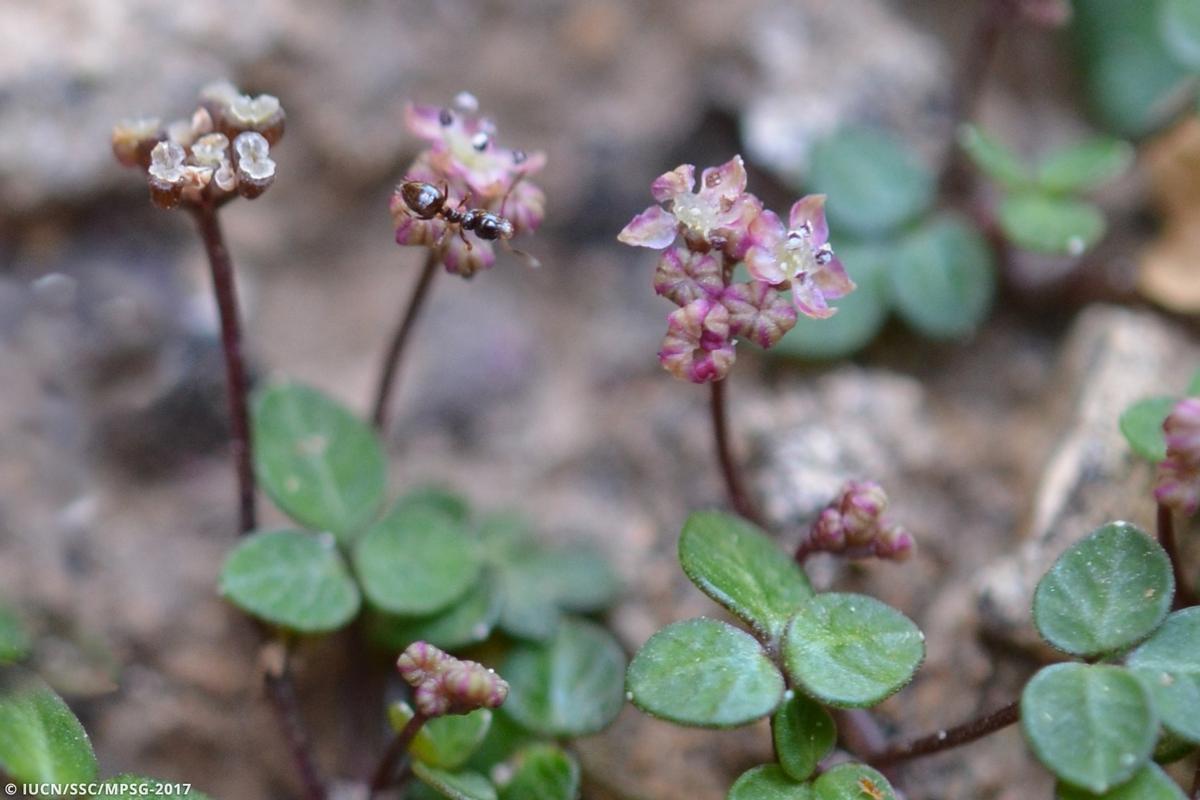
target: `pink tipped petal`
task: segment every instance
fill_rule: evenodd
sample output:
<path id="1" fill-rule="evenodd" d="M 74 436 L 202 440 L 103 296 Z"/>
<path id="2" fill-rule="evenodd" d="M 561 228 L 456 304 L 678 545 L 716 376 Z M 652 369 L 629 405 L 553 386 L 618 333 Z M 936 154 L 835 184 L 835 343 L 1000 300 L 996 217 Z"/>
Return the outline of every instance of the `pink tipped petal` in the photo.
<path id="1" fill-rule="evenodd" d="M 796 231 L 806 224 L 810 226 L 812 231 L 812 241 L 815 246 L 819 246 L 827 242 L 829 235 L 829 231 L 824 209 L 826 196 L 818 194 L 805 196 L 796 202 L 791 208 L 789 218 L 789 228 Z"/>
<path id="2" fill-rule="evenodd" d="M 826 299 L 837 299 L 845 296 L 855 289 L 856 285 L 849 277 L 841 261 L 836 256 L 812 274 L 812 279 Z"/>
<path id="3" fill-rule="evenodd" d="M 446 127 L 441 124 L 441 115 L 444 109 L 438 106 L 420 105 L 410 103 L 405 106 L 405 125 L 412 134 L 429 141 L 440 141 L 444 136 Z"/>
<path id="4" fill-rule="evenodd" d="M 761 247 L 756 246 L 751 248 L 745 253 L 744 261 L 751 276 L 757 280 L 773 285 L 781 283 L 786 280 L 786 275 L 771 251 Z"/>
<path id="5" fill-rule="evenodd" d="M 664 249 L 674 241 L 678 230 L 678 222 L 673 215 L 656 204 L 634 218 L 618 235 L 618 240 L 628 245 L 646 247 L 654 249 Z"/>
<path id="6" fill-rule="evenodd" d="M 651 186 L 651 193 L 658 202 L 665 202 L 673 199 L 678 195 L 692 192 L 695 185 L 695 166 L 688 164 L 683 164 L 655 179 Z"/>
<path id="7" fill-rule="evenodd" d="M 742 193 L 746 189 L 747 178 L 743 160 L 740 155 L 736 155 L 727 162 L 717 167 L 711 167 L 703 170 L 699 194 L 704 195 L 712 195 L 718 197 L 731 198 Z"/>
<path id="8" fill-rule="evenodd" d="M 792 282 L 792 290 L 793 302 L 797 311 L 806 316 L 816 319 L 824 319 L 832 316 L 837 310 L 828 306 L 819 288 L 810 280 L 806 277 L 797 276 Z"/>

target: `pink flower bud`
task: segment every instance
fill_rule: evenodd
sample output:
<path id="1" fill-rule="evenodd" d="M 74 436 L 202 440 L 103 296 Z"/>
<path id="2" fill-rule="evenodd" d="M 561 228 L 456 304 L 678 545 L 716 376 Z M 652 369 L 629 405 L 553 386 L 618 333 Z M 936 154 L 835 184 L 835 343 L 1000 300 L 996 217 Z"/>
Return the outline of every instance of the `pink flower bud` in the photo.
<path id="1" fill-rule="evenodd" d="M 423 641 L 413 643 L 402 653 L 397 662 L 398 671 L 406 682 L 415 687 L 430 678 L 440 674 L 452 657 L 440 649 Z"/>
<path id="2" fill-rule="evenodd" d="M 654 278 L 655 291 L 680 306 L 685 306 L 700 298 L 719 296 L 724 288 L 720 261 L 710 253 L 695 253 L 684 247 L 676 247 L 663 253 L 659 261 Z"/>
<path id="3" fill-rule="evenodd" d="M 1156 502 L 1189 516 L 1194 515 L 1200 507 L 1200 466 L 1170 455 L 1158 465 L 1154 494 Z"/>
<path id="4" fill-rule="evenodd" d="M 810 530 L 809 537 L 813 549 L 829 552 L 839 552 L 845 548 L 846 540 L 840 512 L 836 508 L 828 507 L 820 513 Z"/>
<path id="5" fill-rule="evenodd" d="M 792 304 L 768 284 L 760 280 L 729 285 L 720 296 L 722 304 L 730 311 L 730 328 L 733 336 L 747 338 L 765 349 L 775 345 L 783 335 L 794 326 L 797 320 L 797 313 Z"/>
<path id="6" fill-rule="evenodd" d="M 874 538 L 878 531 L 881 516 L 888 503 L 887 495 L 879 485 L 871 481 L 849 481 L 844 485 L 839 505 L 843 526 L 848 544 L 854 546 L 866 544 Z"/>
<path id="7" fill-rule="evenodd" d="M 873 545 L 874 554 L 879 558 L 900 561 L 904 561 L 911 557 L 916 547 L 915 538 L 901 526 L 892 524 L 884 527 L 875 538 Z"/>
<path id="8" fill-rule="evenodd" d="M 1168 454 L 1187 463 L 1200 464 L 1200 397 L 1189 397 L 1181 400 L 1176 404 L 1164 422 L 1163 426 Z"/>
<path id="9" fill-rule="evenodd" d="M 660 363 L 672 374 L 679 378 L 697 383 L 723 379 L 732 365 L 735 357 L 733 345 L 729 338 L 729 312 L 722 304 L 702 297 L 673 312 L 668 318 L 668 330 L 659 352 Z"/>
<path id="10" fill-rule="evenodd" d="M 402 676 L 414 689 L 413 702 L 418 711 L 426 717 L 435 717 L 447 714 L 464 714 L 479 708 L 497 708 L 505 701 L 509 690 L 508 684 L 493 671 L 476 662 L 458 659 L 425 642 L 415 642 L 407 648 L 396 663 Z"/>

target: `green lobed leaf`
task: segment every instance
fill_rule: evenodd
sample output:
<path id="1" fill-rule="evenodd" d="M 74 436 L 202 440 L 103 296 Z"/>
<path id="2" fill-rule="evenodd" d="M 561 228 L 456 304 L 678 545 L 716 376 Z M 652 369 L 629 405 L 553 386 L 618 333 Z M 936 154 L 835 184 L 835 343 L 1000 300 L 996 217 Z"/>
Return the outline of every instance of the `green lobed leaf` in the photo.
<path id="1" fill-rule="evenodd" d="M 383 450 L 373 430 L 333 400 L 315 390 L 297 383 L 272 384 L 256 394 L 253 404 L 253 441 L 256 478 L 282 511 L 306 527 L 333 532 L 343 543 L 373 518 L 384 497 L 386 467 Z"/>
<path id="2" fill-rule="evenodd" d="M 1073 655 L 1094 656 L 1113 652 L 1129 646 L 1146 637 L 1163 621 L 1169 611 L 1174 591 L 1174 582 L 1169 558 L 1159 544 L 1130 523 L 1114 522 L 1100 528 L 1064 552 L 1038 584 L 1033 603 L 1034 622 L 1042 636 L 1053 646 Z"/>
<path id="3" fill-rule="evenodd" d="M 859 763 L 844 763 L 836 766 L 823 773 L 813 782 L 814 800 L 897 800 L 894 791 L 887 779 L 875 769 Z"/>
<path id="4" fill-rule="evenodd" d="M 538 744 L 526 748 L 515 755 L 512 778 L 499 789 L 499 800 L 576 800 L 580 792 L 580 772 L 579 765 L 572 756 L 559 747 L 551 744 Z"/>
<path id="5" fill-rule="evenodd" d="M 827 195 L 826 208 L 832 228 L 864 237 L 884 236 L 917 217 L 932 204 L 934 193 L 934 179 L 932 174 L 903 143 L 891 134 L 867 128 L 849 126 L 817 142 L 812 149 L 810 160 L 809 190 Z"/>
<path id="6" fill-rule="evenodd" d="M 1122 413 L 1119 420 L 1119 428 L 1135 453 L 1153 463 L 1158 463 L 1166 458 L 1166 444 L 1163 423 L 1176 402 L 1176 398 L 1164 396 L 1145 398 L 1133 404 Z"/>
<path id="7" fill-rule="evenodd" d="M 1092 793 L 1080 788 L 1061 783 L 1056 786 L 1056 800 L 1187 800 L 1186 796 L 1176 783 L 1157 765 L 1149 764 L 1140 769 L 1132 779 L 1101 794 Z"/>
<path id="8" fill-rule="evenodd" d="M 497 569 L 504 597 L 500 625 L 508 633 L 519 638 L 543 640 L 555 635 L 564 611 L 588 613 L 604 610 L 614 602 L 619 591 L 619 581 L 607 558 L 596 549 L 585 544 L 546 547 L 530 546 Z"/>
<path id="9" fill-rule="evenodd" d="M 941 339 L 960 338 L 969 334 L 981 324 L 990 310 L 994 293 L 995 277 L 991 252 L 981 235 L 966 219 L 956 214 L 944 214 L 934 218 L 900 242 L 890 273 L 892 294 L 895 310 L 909 325 L 926 336 Z"/>
<path id="10" fill-rule="evenodd" d="M 26 658 L 31 652 L 32 642 L 23 622 L 19 615 L 14 611 L 0 604 L 0 666 L 17 662 Z"/>
<path id="11" fill-rule="evenodd" d="M 442 796 L 451 800 L 497 800 L 497 794 L 491 782 L 485 776 L 472 772 L 451 772 L 435 768 L 420 761 L 413 761 L 412 770 L 415 776 Z"/>
<path id="12" fill-rule="evenodd" d="M 97 762 L 89 739 L 81 724 L 61 698 L 44 683 L 23 673 L 10 670 L 0 673 L 0 772 L 6 773 L 13 781 L 33 783 L 90 783 L 96 778 Z"/>
<path id="13" fill-rule="evenodd" d="M 1096 206 L 1085 202 L 1033 192 L 1023 192 L 1006 197 L 999 208 L 1000 226 L 1007 238 L 1017 247 L 1041 253 L 1078 256 L 1097 243 L 1105 234 L 1106 224 L 1103 214 Z"/>
<path id="14" fill-rule="evenodd" d="M 781 356 L 811 359 L 836 359 L 852 354 L 871 342 L 882 328 L 888 316 L 890 297 L 890 286 L 888 275 L 892 251 L 886 243 L 842 243 L 835 243 L 835 251 L 858 288 L 844 297 L 831 302 L 838 312 L 827 319 L 815 319 L 801 315 L 792 329 L 785 334 L 770 352 Z"/>
<path id="15" fill-rule="evenodd" d="M 800 609 L 790 624 L 784 637 L 782 654 L 785 667 L 794 684 L 824 703 L 839 707 L 860 707 L 873 705 L 893 694 L 910 681 L 924 658 L 924 636 L 915 624 L 903 614 L 884 603 L 868 596 L 846 593 L 821 593 Z"/>
<path id="16" fill-rule="evenodd" d="M 958 138 L 959 143 L 977 168 L 988 176 L 1010 189 L 1018 189 L 1027 186 L 1032 180 L 1031 170 L 1016 153 L 998 140 L 974 125 L 966 124 L 961 127 Z"/>
<path id="17" fill-rule="evenodd" d="M 731 787 L 726 800 L 811 800 L 815 797 L 811 784 L 795 782 L 776 764 L 767 764 L 752 768 L 741 775 Z"/>
<path id="18" fill-rule="evenodd" d="M 1038 166 L 1037 179 L 1042 188 L 1055 193 L 1067 193 L 1088 191 L 1124 173 L 1133 161 L 1134 149 L 1128 142 L 1109 137 L 1096 137 L 1050 153 L 1041 160 Z"/>
<path id="19" fill-rule="evenodd" d="M 482 642 L 489 637 L 500 615 L 502 596 L 493 577 L 485 571 L 467 593 L 445 609 L 428 616 L 414 617 L 375 612 L 368 617 L 368 631 L 372 640 L 383 649 L 399 652 L 415 641 L 425 641 L 444 650 L 455 650 Z"/>
<path id="20" fill-rule="evenodd" d="M 678 557 L 685 575 L 705 594 L 751 625 L 764 637 L 771 640 L 778 639 L 794 612 L 814 594 L 807 577 L 795 561 L 781 550 L 777 543 L 755 526 L 738 517 L 718 512 L 697 512 L 690 515 L 685 523 L 678 545 Z"/>
<path id="21" fill-rule="evenodd" d="M 331 535 L 292 530 L 257 532 L 241 539 L 225 560 L 219 579 L 219 591 L 228 600 L 256 618 L 300 633 L 321 633 L 340 629 L 357 615 L 361 602 L 359 591 Z"/>
<path id="22" fill-rule="evenodd" d="M 506 564 L 521 560 L 538 549 L 539 545 L 533 524 L 524 515 L 513 512 L 499 512 L 486 515 L 477 524 L 478 536 L 484 556 L 488 561 L 499 564 Z"/>
<path id="23" fill-rule="evenodd" d="M 682 725 L 720 728 L 744 725 L 771 714 L 781 702 L 785 689 L 783 677 L 762 646 L 753 636 L 726 623 L 705 618 L 698 618 L 671 624 L 654 634 L 636 654 L 628 670 L 626 684 L 631 702 L 644 712 Z"/>
<path id="24" fill-rule="evenodd" d="M 825 708 L 804 694 L 792 692 L 793 696 L 781 705 L 772 720 L 772 730 L 776 756 L 781 766 L 790 777 L 799 781 L 806 780 L 812 775 L 820 761 L 831 752 L 836 742 L 836 728 L 833 718 Z"/>
<path id="25" fill-rule="evenodd" d="M 1168 52 L 1178 63 L 1191 70 L 1200 69 L 1200 4 L 1192 0 L 1160 0 L 1158 21 L 1162 39 Z"/>
<path id="26" fill-rule="evenodd" d="M 1200 607 L 1191 607 L 1171 614 L 1149 639 L 1131 653 L 1126 663 L 1141 680 L 1148 690 L 1164 726 L 1171 732 L 1195 744 L 1200 744 Z"/>
<path id="27" fill-rule="evenodd" d="M 1061 780 L 1095 793 L 1102 793 L 1130 779 L 1149 759 L 1157 739 L 1158 723 L 1148 693 L 1136 677 L 1126 669 L 1114 666 L 1065 663 L 1043 668 L 1026 686 L 1021 697 L 1020 718 L 1025 736 L 1037 758 Z"/>
<path id="28" fill-rule="evenodd" d="M 477 709 L 467 714 L 449 715 L 432 719 L 424 724 L 413 739 L 409 749 L 414 758 L 436 768 L 454 770 L 466 763 L 487 735 L 492 724 L 493 714 L 489 709 Z M 389 723 L 398 734 L 414 716 L 412 708 L 405 702 L 395 702 L 388 707 Z"/>
<path id="29" fill-rule="evenodd" d="M 402 506 L 369 528 L 356 544 L 353 553 L 353 561 L 364 592 L 372 605 L 395 614 L 420 616 L 442 611 L 466 594 L 479 575 L 481 564 L 476 543 L 461 526 L 441 513 L 420 507 L 406 508 Z"/>
<path id="30" fill-rule="evenodd" d="M 1171 57 L 1162 38 L 1157 2 L 1130 2 L 1126 0 L 1073 0 L 1072 30 L 1090 104 L 1100 122 L 1120 136 L 1143 136 L 1164 124 L 1185 99 L 1183 89 L 1189 77 L 1187 71 Z"/>
<path id="31" fill-rule="evenodd" d="M 541 740 L 518 724 L 502 707 L 493 714 L 492 724 L 484 739 L 467 762 L 468 769 L 490 775 L 495 767 L 513 757 L 517 751 L 527 746 L 538 744 Z"/>
<path id="32" fill-rule="evenodd" d="M 620 646 L 607 630 L 591 622 L 577 619 L 565 619 L 552 639 L 539 643 L 520 643 L 513 647 L 500 671 L 511 687 L 504 707 L 506 712 L 527 729 L 546 737 L 581 736 L 600 731 L 615 719 L 623 704 L 623 679 L 626 661 Z"/>
<path id="33" fill-rule="evenodd" d="M 129 774 L 123 774 L 105 781 L 103 791 L 95 796 L 95 800 L 142 800 L 149 797 L 165 800 L 208 800 L 208 796 L 190 787 L 186 782 L 165 781 Z"/>

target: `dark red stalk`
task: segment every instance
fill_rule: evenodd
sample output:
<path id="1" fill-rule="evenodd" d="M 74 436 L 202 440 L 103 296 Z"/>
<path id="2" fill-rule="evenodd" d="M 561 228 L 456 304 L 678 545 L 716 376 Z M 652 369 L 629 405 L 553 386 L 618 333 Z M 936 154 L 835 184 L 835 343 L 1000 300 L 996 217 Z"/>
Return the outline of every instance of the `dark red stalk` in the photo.
<path id="1" fill-rule="evenodd" d="M 383 360 L 376 392 L 372 415 L 373 424 L 381 434 L 386 433 L 388 408 L 395 389 L 397 377 L 408 339 L 429 293 L 431 285 L 441 261 L 436 251 L 431 249 L 410 298 L 409 302 L 391 339 Z"/>
<path id="2" fill-rule="evenodd" d="M 1015 701 L 1001 709 L 958 726 L 891 747 L 872 756 L 869 761 L 873 766 L 884 767 L 903 761 L 942 752 L 970 743 L 1018 722 L 1019 716 L 1019 703 Z"/>
<path id="3" fill-rule="evenodd" d="M 754 504 L 744 485 L 738 463 L 733 455 L 727 418 L 725 379 L 711 382 L 711 416 L 717 457 L 730 503 L 738 514 L 761 527 L 766 527 L 766 521 Z"/>
<path id="4" fill-rule="evenodd" d="M 401 731 L 393 738 L 380 761 L 372 779 L 368 796 L 368 800 L 372 800 L 380 792 L 392 785 L 403 776 L 393 777 L 397 764 L 406 753 L 416 735 L 429 718 L 417 711 Z"/>

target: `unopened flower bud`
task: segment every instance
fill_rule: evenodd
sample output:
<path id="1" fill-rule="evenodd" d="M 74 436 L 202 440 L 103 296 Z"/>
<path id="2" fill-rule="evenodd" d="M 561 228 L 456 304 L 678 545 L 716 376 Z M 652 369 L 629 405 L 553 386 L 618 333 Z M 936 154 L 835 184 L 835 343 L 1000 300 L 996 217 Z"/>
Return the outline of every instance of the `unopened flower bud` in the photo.
<path id="1" fill-rule="evenodd" d="M 836 508 L 828 507 L 822 511 L 810 530 L 809 539 L 814 549 L 830 552 L 839 552 L 845 548 L 846 543 L 841 514 Z"/>
<path id="2" fill-rule="evenodd" d="M 397 666 L 403 678 L 414 688 L 413 701 L 418 711 L 426 717 L 435 717 L 447 714 L 464 714 L 479 708 L 497 708 L 505 701 L 509 690 L 508 684 L 493 671 L 476 662 L 458 659 L 425 642 L 414 642 L 398 659 Z"/>
<path id="3" fill-rule="evenodd" d="M 702 297 L 673 312 L 668 318 L 668 330 L 659 352 L 660 363 L 674 376 L 697 383 L 723 379 L 733 364 L 735 357 L 734 345 L 729 338 L 729 311 L 717 301 Z"/>
<path id="4" fill-rule="evenodd" d="M 1167 457 L 1158 466 L 1154 495 L 1158 502 L 1175 510 L 1190 516 L 1200 508 L 1200 397 L 1189 397 L 1179 401 L 1164 421 L 1163 428 L 1167 449 Z"/>
<path id="5" fill-rule="evenodd" d="M 654 278 L 654 288 L 656 292 L 682 307 L 698 299 L 719 296 L 724 288 L 720 262 L 712 253 L 696 253 L 680 246 L 665 251 L 660 257 Z"/>
<path id="6" fill-rule="evenodd" d="M 506 699 L 509 689 L 508 684 L 493 671 L 477 663 L 467 661 L 451 665 L 446 671 L 442 682 L 446 693 L 451 700 L 452 707 L 473 709 L 480 708 L 498 708 Z"/>
<path id="7" fill-rule="evenodd" d="M 847 542 L 851 545 L 860 545 L 868 543 L 876 534 L 880 522 L 880 518 L 888 503 L 887 495 L 879 485 L 871 481 L 849 481 L 843 488 L 839 508 Z"/>
<path id="8" fill-rule="evenodd" d="M 1200 465 L 1200 397 L 1189 397 L 1181 400 L 1176 404 L 1164 422 L 1163 427 L 1168 453 L 1185 462 Z"/>
<path id="9" fill-rule="evenodd" d="M 140 118 L 132 120 L 123 120 L 114 127 L 112 133 L 112 150 L 118 162 L 125 166 L 139 166 L 144 169 L 149 167 L 151 162 L 151 153 L 156 144 L 161 140 L 163 133 L 160 120 L 156 118 Z"/>
<path id="10" fill-rule="evenodd" d="M 909 532 L 899 525 L 892 524 L 884 527 L 876 537 L 873 544 L 874 554 L 880 558 L 898 561 L 904 561 L 911 557 L 916 547 L 915 539 Z"/>
<path id="11" fill-rule="evenodd" d="M 767 283 L 755 280 L 750 282 L 732 284 L 721 293 L 721 302 L 730 311 L 730 327 L 733 336 L 747 339 L 766 349 L 777 343 L 783 335 L 795 325 L 798 316 L 793 304 Z"/>
<path id="12" fill-rule="evenodd" d="M 262 134 L 252 131 L 239 134 L 234 140 L 233 144 L 236 160 L 239 193 L 244 197 L 253 198 L 262 194 L 274 181 L 276 170 L 276 165 L 269 155 L 269 142 Z"/>

